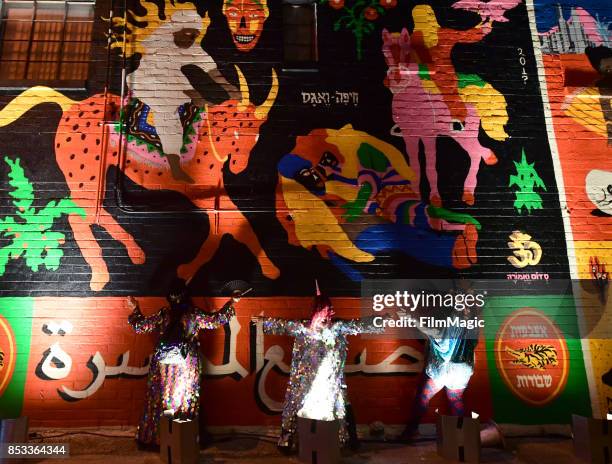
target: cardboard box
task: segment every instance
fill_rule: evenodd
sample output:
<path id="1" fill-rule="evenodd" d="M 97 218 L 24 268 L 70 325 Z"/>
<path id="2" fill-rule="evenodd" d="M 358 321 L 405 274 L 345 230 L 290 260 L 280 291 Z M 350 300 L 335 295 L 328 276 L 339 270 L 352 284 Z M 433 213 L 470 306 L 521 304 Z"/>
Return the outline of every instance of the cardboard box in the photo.
<path id="1" fill-rule="evenodd" d="M 198 424 L 197 420 L 187 420 L 173 419 L 172 417 L 164 416 L 160 419 L 160 453 L 162 461 L 167 464 L 196 464 L 199 460 L 199 445 Z"/>
<path id="2" fill-rule="evenodd" d="M 338 420 L 332 421 L 320 421 L 302 418 L 298 417 L 298 433 L 299 455 L 300 461 L 311 464 L 335 464 L 339 462 L 340 458 L 340 445 L 339 438 L 340 424 Z"/>
<path id="3" fill-rule="evenodd" d="M 0 419 L 0 443 L 24 443 L 28 442 L 28 418 L 25 416 L 13 419 Z M 16 464 L 24 462 L 24 460 L 20 458 L 0 458 L 0 464 L 8 463 L 12 463 Z"/>
<path id="4" fill-rule="evenodd" d="M 580 459 L 593 464 L 612 464 L 612 421 L 610 420 L 589 418 L 572 414 L 572 429 L 575 455 Z"/>
<path id="5" fill-rule="evenodd" d="M 481 444 L 480 437 L 480 420 L 476 418 L 437 415 L 437 453 L 443 458 L 462 462 L 479 463 L 480 461 Z"/>

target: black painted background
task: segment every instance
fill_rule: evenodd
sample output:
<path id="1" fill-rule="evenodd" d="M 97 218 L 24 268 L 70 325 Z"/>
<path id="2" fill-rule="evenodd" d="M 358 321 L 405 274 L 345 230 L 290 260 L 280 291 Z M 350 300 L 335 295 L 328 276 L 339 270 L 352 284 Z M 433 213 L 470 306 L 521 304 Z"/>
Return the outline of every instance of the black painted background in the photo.
<path id="1" fill-rule="evenodd" d="M 294 146 L 295 138 L 317 128 L 339 128 L 348 123 L 390 143 L 405 152 L 402 139 L 391 136 L 391 94 L 382 83 L 387 70 L 381 51 L 381 30 L 400 31 L 404 26 L 412 31 L 411 10 L 416 2 L 399 0 L 398 6 L 376 22 L 377 30 L 364 40 L 364 60 L 358 63 L 352 33 L 331 31 L 337 12 L 326 6 L 319 6 L 318 24 L 320 63 L 317 72 L 283 72 L 280 0 L 269 0 L 270 15 L 258 46 L 250 53 L 239 52 L 233 47 L 219 1 L 199 3 L 201 14 L 207 8 L 213 22 L 202 44 L 231 82 L 238 84 L 233 65 L 238 64 L 249 82 L 252 102 L 263 102 L 270 86 L 272 67 L 278 72 L 280 85 L 279 95 L 266 123 L 261 128 L 259 143 L 253 148 L 248 168 L 239 175 L 224 172 L 228 191 L 239 207 L 260 211 L 246 214 L 268 255 L 281 270 L 281 277 L 273 282 L 263 277 L 254 256 L 242 245 L 226 235 L 215 258 L 200 270 L 193 282 L 195 294 L 214 294 L 224 281 L 240 278 L 254 282 L 253 296 L 311 295 L 314 277 L 319 278 L 325 290 L 334 295 L 358 295 L 359 284 L 351 281 L 316 252 L 288 245 L 286 233 L 274 215 L 274 197 L 277 161 Z M 509 23 L 495 23 L 494 31 L 479 44 L 458 44 L 452 53 L 457 72 L 478 74 L 507 97 L 509 120 L 506 130 L 511 137 L 502 143 L 489 139 L 481 129 L 480 142 L 494 150 L 500 162 L 496 165 L 480 167 L 475 207 L 467 207 L 460 200 L 469 158 L 452 139 L 438 138 L 438 170 L 444 207 L 474 215 L 483 225 L 478 244 L 479 264 L 460 274 L 484 278 L 501 278 L 517 270 L 508 263 L 508 236 L 516 228 L 528 233 L 543 247 L 543 257 L 539 265 L 528 268 L 530 272 L 547 272 L 552 277 L 568 277 L 568 262 L 554 173 L 548 144 L 526 7 L 522 5 L 508 12 Z M 188 200 L 173 192 L 139 192 L 139 187 L 126 180 L 123 187 L 137 194 L 140 212 L 130 214 L 117 207 L 115 191 L 117 171 L 109 170 L 105 206 L 146 251 L 146 265 L 132 265 L 123 247 L 97 226 L 93 230 L 107 257 L 111 281 L 98 295 L 161 295 L 179 264 L 192 259 L 209 231 L 207 216 L 191 212 L 159 213 L 159 198 L 178 209 L 191 209 Z M 53 133 L 61 113 L 57 105 L 45 104 L 34 108 L 13 124 L 0 129 L 0 155 L 21 158 L 26 174 L 34 183 L 41 204 L 69 193 L 53 157 Z M 67 233 L 60 270 L 31 272 L 22 259 L 10 263 L 0 281 L 1 295 L 64 296 L 95 294 L 89 290 L 89 268 L 83 260 L 64 217 L 56 222 L 55 229 Z M 544 208 L 520 215 L 513 207 L 514 190 L 507 187 L 510 175 L 516 173 L 512 162 L 520 160 L 522 147 L 548 188 L 542 193 Z M 95 27 L 92 75 L 87 92 L 67 92 L 72 99 L 103 91 L 109 66 L 110 88 L 118 92 L 122 60 L 113 52 L 107 62 L 105 24 L 99 20 Z M 449 271 L 424 265 L 402 254 L 390 253 L 372 263 L 356 266 L 367 278 L 448 277 Z M 359 107 L 315 107 L 301 104 L 301 91 L 359 91 Z M 478 15 L 449 8 L 451 1 L 430 1 L 442 26 L 465 30 L 479 23 Z M 7 166 L 0 162 L 2 185 L 0 211 L 13 210 L 7 192 Z M 528 79 L 524 84 L 518 59 L 519 46 L 526 52 Z M 0 108 L 19 92 L 4 89 L 0 93 Z M 108 16 L 109 3 L 97 2 L 97 17 Z M 137 65 L 137 58 L 127 61 L 129 70 Z M 121 14 L 121 2 L 115 2 L 116 14 Z M 421 186 L 423 198 L 427 198 L 426 185 Z M 0 247 L 9 243 L 2 237 Z"/>

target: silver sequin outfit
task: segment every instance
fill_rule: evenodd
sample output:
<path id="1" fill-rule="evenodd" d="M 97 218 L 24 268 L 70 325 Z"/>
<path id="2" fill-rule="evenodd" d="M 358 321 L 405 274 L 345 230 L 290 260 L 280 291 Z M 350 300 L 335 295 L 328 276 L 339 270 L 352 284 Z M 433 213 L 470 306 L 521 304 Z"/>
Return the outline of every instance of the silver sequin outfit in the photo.
<path id="1" fill-rule="evenodd" d="M 348 348 L 347 336 L 365 333 L 382 333 L 384 329 L 372 326 L 373 318 L 346 320 L 335 320 L 329 326 L 316 331 L 310 329 L 310 320 L 289 320 L 274 318 L 264 318 L 263 323 L 264 334 L 287 335 L 295 337 L 292 353 L 291 369 L 282 416 L 282 429 L 278 444 L 282 446 L 291 446 L 295 441 L 297 416 L 320 420 L 341 420 L 340 439 L 343 444 L 348 436 L 345 420 L 345 406 L 347 399 L 344 369 Z M 320 407 L 313 407 L 317 402 Z"/>

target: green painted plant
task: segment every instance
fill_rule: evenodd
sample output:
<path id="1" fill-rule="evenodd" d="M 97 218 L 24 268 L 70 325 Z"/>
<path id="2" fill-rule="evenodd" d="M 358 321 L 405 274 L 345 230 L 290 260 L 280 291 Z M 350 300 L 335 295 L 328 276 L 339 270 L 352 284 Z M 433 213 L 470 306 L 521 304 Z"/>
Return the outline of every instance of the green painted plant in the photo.
<path id="1" fill-rule="evenodd" d="M 375 28 L 374 23 L 378 18 L 386 13 L 386 10 L 393 8 L 397 5 L 397 0 L 319 0 L 320 5 L 327 4 L 332 8 L 341 12 L 341 16 L 334 24 L 333 31 L 338 31 L 343 27 L 352 32 L 355 38 L 357 55 L 358 60 L 362 60 L 363 56 L 363 40 L 365 36 L 371 34 Z"/>
<path id="2" fill-rule="evenodd" d="M 520 214 L 524 207 L 529 215 L 533 209 L 542 209 L 542 197 L 535 190 L 535 188 L 540 188 L 546 191 L 546 187 L 543 181 L 535 170 L 534 163 L 527 163 L 526 156 L 524 150 L 522 150 L 522 158 L 520 162 L 513 161 L 516 168 L 517 175 L 510 175 L 508 187 L 516 186 L 519 190 L 515 192 L 515 197 L 514 206 Z"/>
<path id="3" fill-rule="evenodd" d="M 46 206 L 39 208 L 32 206 L 35 197 L 33 185 L 25 175 L 19 159 L 13 160 L 5 156 L 4 160 L 10 168 L 9 177 L 9 184 L 13 190 L 9 192 L 15 209 L 14 213 L 0 219 L 0 236 L 4 241 L 8 240 L 9 244 L 0 249 L 0 276 L 4 274 L 9 259 L 17 259 L 24 257 L 27 266 L 36 273 L 42 265 L 50 270 L 58 270 L 63 253 L 60 247 L 65 241 L 65 234 L 51 230 L 55 220 L 64 214 L 78 214 L 85 218 L 86 213 L 69 198 L 49 201 Z"/>

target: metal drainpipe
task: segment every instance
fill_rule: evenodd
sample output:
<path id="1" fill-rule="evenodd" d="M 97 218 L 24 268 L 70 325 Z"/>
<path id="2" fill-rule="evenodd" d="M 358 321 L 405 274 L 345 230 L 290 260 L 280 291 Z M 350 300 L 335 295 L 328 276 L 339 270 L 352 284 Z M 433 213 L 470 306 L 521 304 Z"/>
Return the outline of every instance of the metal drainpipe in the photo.
<path id="1" fill-rule="evenodd" d="M 108 140 L 108 136 L 107 123 L 105 119 L 107 112 L 109 92 L 111 68 L 111 37 L 113 24 L 114 8 L 114 0 L 111 0 L 109 15 L 109 24 L 107 44 L 106 71 L 104 90 L 104 100 L 102 126 L 100 157 L 98 180 L 98 187 L 96 199 L 95 223 L 99 225 L 100 212 L 105 191 L 106 177 L 106 163 Z"/>
<path id="2" fill-rule="evenodd" d="M 121 208 L 123 204 L 121 196 L 122 190 L 120 185 L 123 181 L 121 176 L 123 164 L 123 157 L 124 146 L 128 144 L 124 142 L 124 104 L 126 80 L 126 64 L 127 60 L 126 53 L 127 12 L 127 0 L 123 0 L 124 14 L 124 26 L 123 35 L 122 58 L 121 83 L 120 96 L 119 123 L 119 142 L 116 168 L 118 172 L 117 176 L 117 180 L 115 184 L 115 193 L 117 205 Z M 130 212 L 128 209 L 124 212 Z"/>

